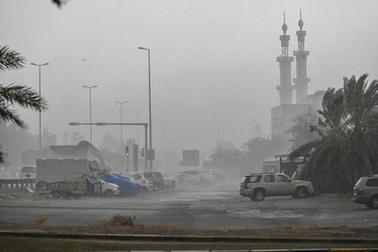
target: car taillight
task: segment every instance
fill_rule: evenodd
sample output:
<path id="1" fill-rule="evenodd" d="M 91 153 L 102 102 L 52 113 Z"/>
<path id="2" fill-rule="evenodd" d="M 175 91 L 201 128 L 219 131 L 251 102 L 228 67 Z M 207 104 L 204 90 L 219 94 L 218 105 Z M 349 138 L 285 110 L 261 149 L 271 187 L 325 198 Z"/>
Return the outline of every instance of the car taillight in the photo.
<path id="1" fill-rule="evenodd" d="M 364 191 L 360 188 L 356 187 L 358 188 L 354 188 L 354 193 L 355 195 L 359 195 L 363 194 Z"/>

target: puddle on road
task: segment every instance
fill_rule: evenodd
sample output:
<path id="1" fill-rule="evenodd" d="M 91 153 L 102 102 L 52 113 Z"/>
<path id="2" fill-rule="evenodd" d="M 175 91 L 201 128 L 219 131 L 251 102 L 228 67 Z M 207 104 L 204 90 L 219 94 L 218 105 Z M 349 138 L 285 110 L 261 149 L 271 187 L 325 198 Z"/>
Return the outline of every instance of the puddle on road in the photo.
<path id="1" fill-rule="evenodd" d="M 255 218 L 264 219 L 288 218 L 301 218 L 305 216 L 302 214 L 297 214 L 290 211 L 280 210 L 272 212 L 262 212 L 259 210 L 253 209 L 255 210 L 247 210 L 243 209 L 245 210 L 232 210 L 228 211 L 228 214 L 231 215 L 239 217 Z"/>

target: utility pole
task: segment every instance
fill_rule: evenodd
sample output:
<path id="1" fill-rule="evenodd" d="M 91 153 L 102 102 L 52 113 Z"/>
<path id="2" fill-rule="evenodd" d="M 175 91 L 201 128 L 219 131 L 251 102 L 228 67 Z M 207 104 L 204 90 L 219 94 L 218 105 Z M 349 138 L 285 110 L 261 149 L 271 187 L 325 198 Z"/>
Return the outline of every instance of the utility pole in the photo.
<path id="1" fill-rule="evenodd" d="M 123 133 L 123 105 L 128 103 L 126 102 L 128 101 L 116 101 L 114 102 L 120 105 L 120 124 L 121 122 L 120 129 L 120 140 L 121 150 L 121 155 L 124 156 L 125 152 L 124 154 L 125 150 L 126 152 L 125 147 Z M 129 157 L 127 154 L 126 159 L 126 166 L 127 174 L 129 171 Z M 123 161 L 123 157 L 121 160 Z M 126 144 L 127 146 L 127 143 Z"/>
<path id="2" fill-rule="evenodd" d="M 143 111 L 141 110 L 136 110 L 132 112 L 136 114 L 137 123 L 139 123 L 139 114 L 143 113 Z M 137 130 L 137 143 L 139 146 L 139 127 Z"/>
<path id="3" fill-rule="evenodd" d="M 89 123 L 90 131 L 90 143 L 92 144 L 93 135 L 92 130 L 92 89 L 98 87 L 97 85 L 89 86 L 83 85 L 83 87 L 88 89 L 89 91 L 89 113 L 90 125 Z"/>
<path id="4" fill-rule="evenodd" d="M 41 68 L 44 66 L 46 66 L 50 64 L 46 62 L 46 63 L 41 64 L 31 63 L 31 65 L 38 67 L 39 79 L 39 95 L 41 98 Z M 41 151 L 42 147 L 42 122 L 41 111 L 39 111 L 39 148 Z"/>
<path id="5" fill-rule="evenodd" d="M 148 53 L 148 80 L 149 86 L 148 84 L 149 94 L 149 151 L 150 167 L 149 167 L 152 172 L 152 148 L 153 150 L 152 143 L 152 120 L 151 101 L 151 74 L 150 59 L 150 55 L 151 53 L 149 48 L 142 47 L 138 47 L 138 49 L 147 51 Z"/>
<path id="6" fill-rule="evenodd" d="M 123 122 L 123 105 L 128 103 L 127 102 L 127 101 L 116 101 L 114 102 L 120 105 L 120 119 L 121 125 Z M 120 127 L 120 141 L 122 148 L 124 147 L 124 143 L 123 139 L 124 141 L 123 132 L 123 126 L 122 124 Z"/>

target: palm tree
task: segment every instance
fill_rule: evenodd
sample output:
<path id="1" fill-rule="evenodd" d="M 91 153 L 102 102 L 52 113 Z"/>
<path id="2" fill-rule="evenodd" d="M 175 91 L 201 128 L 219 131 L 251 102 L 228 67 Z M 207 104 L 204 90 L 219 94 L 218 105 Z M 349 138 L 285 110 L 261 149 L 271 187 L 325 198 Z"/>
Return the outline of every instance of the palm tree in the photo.
<path id="1" fill-rule="evenodd" d="M 8 122 L 13 123 L 20 127 L 24 127 L 25 125 L 13 107 L 14 105 L 18 105 L 25 108 L 34 110 L 38 111 L 42 111 L 47 109 L 47 104 L 44 98 L 40 97 L 38 93 L 33 90 L 32 88 L 19 85 L 11 84 L 0 84 L 0 121 Z M 23 68 L 25 60 L 23 56 L 17 52 L 13 50 L 6 46 L 0 46 L 0 71 L 11 70 L 15 70 Z M 0 163 L 4 162 L 4 153 L 0 150 Z"/>
<path id="2" fill-rule="evenodd" d="M 291 158 L 302 156 L 309 156 L 309 160 L 305 176 L 311 179 L 316 187 L 321 190 L 326 191 L 337 191 L 342 192 L 349 191 L 360 176 L 371 174 L 378 171 L 377 163 L 378 159 L 378 114 L 376 110 L 378 103 L 378 82 L 375 80 L 369 83 L 367 80 L 368 75 L 365 74 L 356 80 L 355 75 L 350 78 L 344 78 L 344 87 L 338 90 L 329 89 L 324 96 L 322 104 L 323 110 L 318 112 L 321 116 L 317 125 L 311 126 L 311 130 L 317 132 L 320 137 L 295 149 L 290 155 Z"/>

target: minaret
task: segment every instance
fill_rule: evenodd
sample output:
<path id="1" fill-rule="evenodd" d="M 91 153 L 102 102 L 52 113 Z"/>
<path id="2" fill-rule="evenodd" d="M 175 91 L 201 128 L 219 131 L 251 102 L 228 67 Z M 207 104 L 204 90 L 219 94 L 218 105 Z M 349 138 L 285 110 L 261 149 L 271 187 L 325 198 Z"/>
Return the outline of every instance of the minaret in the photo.
<path id="1" fill-rule="evenodd" d="M 280 99 L 280 105 L 292 104 L 292 92 L 293 88 L 291 82 L 291 62 L 293 61 L 293 57 L 288 57 L 288 51 L 290 36 L 286 34 L 288 28 L 285 21 L 285 11 L 283 16 L 284 22 L 282 26 L 283 35 L 280 35 L 280 38 L 282 51 L 281 55 L 276 59 L 279 63 L 280 69 L 280 85 L 276 87 L 279 91 Z"/>
<path id="2" fill-rule="evenodd" d="M 296 58 L 296 78 L 292 79 L 295 84 L 296 94 L 296 104 L 303 104 L 307 103 L 307 96 L 308 84 L 310 80 L 307 76 L 307 56 L 309 55 L 309 51 L 305 51 L 305 39 L 306 31 L 302 30 L 304 24 L 302 20 L 302 13 L 300 9 L 300 18 L 298 23 L 300 30 L 296 32 L 297 36 L 298 44 L 298 50 L 293 52 Z"/>

